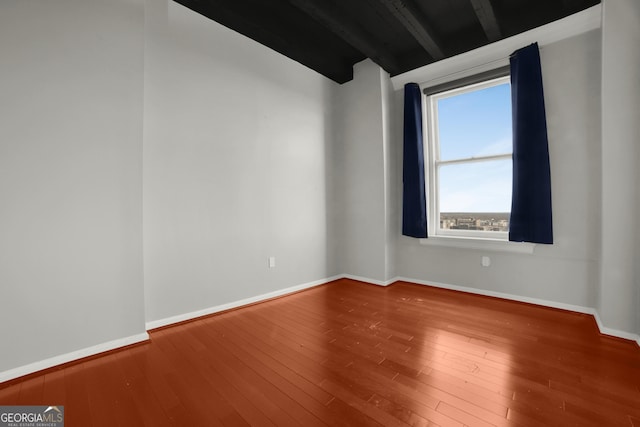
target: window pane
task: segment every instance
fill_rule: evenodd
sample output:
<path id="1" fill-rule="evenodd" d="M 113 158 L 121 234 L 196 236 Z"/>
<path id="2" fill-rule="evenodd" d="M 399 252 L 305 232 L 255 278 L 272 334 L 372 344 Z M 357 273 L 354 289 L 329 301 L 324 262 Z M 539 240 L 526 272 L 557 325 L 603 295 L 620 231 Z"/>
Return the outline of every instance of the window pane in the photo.
<path id="1" fill-rule="evenodd" d="M 476 229 L 498 231 L 508 231 L 508 223 L 511 207 L 512 165 L 511 159 L 504 159 L 460 164 L 442 165 L 439 169 L 439 195 L 440 227 L 451 229 Z"/>
<path id="2" fill-rule="evenodd" d="M 440 151 L 440 160 L 446 160 L 512 153 L 511 99 L 509 82 L 495 86 L 442 98 L 437 101 L 438 124 Z"/>

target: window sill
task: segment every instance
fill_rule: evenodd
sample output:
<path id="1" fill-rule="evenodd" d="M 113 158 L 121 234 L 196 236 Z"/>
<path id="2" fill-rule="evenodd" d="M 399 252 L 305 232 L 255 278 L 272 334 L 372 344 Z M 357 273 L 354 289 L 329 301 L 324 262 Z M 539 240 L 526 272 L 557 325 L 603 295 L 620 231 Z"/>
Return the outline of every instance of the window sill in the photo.
<path id="1" fill-rule="evenodd" d="M 520 242 L 512 242 L 504 240 L 492 239 L 485 239 L 462 237 L 440 236 L 432 236 L 424 239 L 420 239 L 420 244 L 428 246 L 437 246 L 459 248 L 481 250 L 487 251 L 506 252 L 532 254 L 536 245 L 532 243 Z"/>

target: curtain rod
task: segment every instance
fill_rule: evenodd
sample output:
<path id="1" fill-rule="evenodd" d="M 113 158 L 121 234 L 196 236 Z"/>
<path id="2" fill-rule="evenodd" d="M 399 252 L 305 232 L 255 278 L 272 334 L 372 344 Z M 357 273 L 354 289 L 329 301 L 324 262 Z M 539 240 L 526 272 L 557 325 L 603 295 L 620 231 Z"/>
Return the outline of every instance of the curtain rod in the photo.
<path id="1" fill-rule="evenodd" d="M 419 83 L 420 87 L 424 89 L 430 87 L 450 82 L 458 79 L 454 78 L 458 75 L 462 75 L 461 79 L 474 74 L 472 70 L 481 69 L 488 72 L 494 68 L 500 68 L 504 66 L 508 66 L 510 57 L 513 53 L 487 62 L 478 64 L 437 77 L 433 79 L 424 81 Z M 540 51 L 544 50 L 543 46 L 539 46 Z M 495 64 L 497 67 L 490 67 Z"/>

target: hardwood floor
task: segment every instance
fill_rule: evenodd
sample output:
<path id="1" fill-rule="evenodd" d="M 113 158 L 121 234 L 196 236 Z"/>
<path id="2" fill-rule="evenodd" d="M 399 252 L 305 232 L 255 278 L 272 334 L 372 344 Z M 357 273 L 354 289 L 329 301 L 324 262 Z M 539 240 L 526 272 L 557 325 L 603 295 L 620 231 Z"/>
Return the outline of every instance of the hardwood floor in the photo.
<path id="1" fill-rule="evenodd" d="M 296 294 L 168 328 L 151 331 L 151 342 L 0 385 L 0 405 L 65 405 L 66 426 L 339 426 L 615 426 L 640 427 L 640 349 L 635 343 L 600 335 L 592 316 L 509 301 L 399 282 L 385 288 L 344 279 Z"/>

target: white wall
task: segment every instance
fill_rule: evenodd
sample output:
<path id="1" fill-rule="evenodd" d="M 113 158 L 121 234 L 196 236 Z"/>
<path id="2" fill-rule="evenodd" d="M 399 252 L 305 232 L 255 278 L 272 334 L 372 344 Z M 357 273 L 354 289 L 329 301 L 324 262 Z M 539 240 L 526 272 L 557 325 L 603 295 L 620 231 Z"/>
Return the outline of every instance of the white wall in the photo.
<path id="1" fill-rule="evenodd" d="M 634 228 L 640 213 L 638 187 L 640 176 L 638 171 L 640 128 L 640 40 L 640 4 L 635 0 L 604 0 L 603 5 L 603 16 L 602 105 L 602 168 L 603 172 L 602 229 L 602 261 L 600 315 L 604 324 L 613 329 L 640 333 L 640 273 L 638 263 L 640 252 L 639 233 Z"/>
<path id="2" fill-rule="evenodd" d="M 142 246 L 142 191 L 143 7 L 140 1 L 30 0 L 3 0 L 0 4 L 0 189 L 0 338 L 0 373 L 104 343 L 144 333 Z"/>
<path id="3" fill-rule="evenodd" d="M 337 95 L 335 110 L 337 134 L 337 140 L 333 165 L 340 180 L 337 184 L 340 196 L 339 203 L 341 207 L 341 231 L 334 236 L 339 240 L 340 256 L 340 272 L 384 283 L 389 277 L 390 256 L 388 245 L 388 213 L 387 192 L 389 185 L 387 174 L 388 167 L 387 152 L 384 147 L 389 144 L 385 127 L 391 115 L 387 109 L 389 77 L 376 64 L 368 59 L 354 66 L 354 79 L 342 85 Z"/>
<path id="4" fill-rule="evenodd" d="M 402 121 L 398 120 L 394 107 L 395 93 L 390 79 L 387 73 L 381 72 L 381 79 L 382 123 L 383 130 L 384 192 L 385 208 L 384 212 L 386 249 L 385 258 L 385 279 L 386 283 L 397 277 L 397 249 L 396 245 L 397 239 L 397 226 L 400 222 L 400 213 L 397 202 L 397 195 L 395 189 L 398 185 L 402 185 L 402 175 L 395 172 L 398 158 L 402 156 L 402 152 L 396 149 L 397 140 L 395 130 L 398 125 L 402 126 Z"/>
<path id="5" fill-rule="evenodd" d="M 396 275 L 600 309 L 605 325 L 628 332 L 640 332 L 639 236 L 618 225 L 640 214 L 640 190 L 632 186 L 639 178 L 634 166 L 640 160 L 637 83 L 640 5 L 631 0 L 605 0 L 603 38 L 599 30 L 543 47 L 542 58 L 550 141 L 556 245 L 536 247 L 534 255 L 491 253 L 492 267 L 479 267 L 483 251 L 425 246 L 400 235 L 402 120 L 402 95 L 391 90 L 388 76 L 368 60 L 355 66 L 355 80 L 340 87 L 310 70 L 168 0 L 28 0 L 0 1 L 0 200 L 0 339 L 6 344 L 0 357 L 0 372 L 132 337 L 144 336 L 145 325 L 345 273 L 384 283 Z M 268 268 L 267 257 L 276 256 L 276 268 Z"/>
<path id="6" fill-rule="evenodd" d="M 172 1 L 164 0 L 146 0 L 145 36 L 144 233 L 145 290 L 148 323 L 154 322 L 333 276 L 338 273 L 328 239 L 336 220 L 329 200 L 333 199 L 326 157 L 331 156 L 333 92 L 338 86 L 322 76 Z M 269 256 L 276 256 L 276 268 L 268 268 Z"/>
<path id="7" fill-rule="evenodd" d="M 541 51 L 551 165 L 553 214 L 555 244 L 551 246 L 537 245 L 533 254 L 520 254 L 420 245 L 418 240 L 402 236 L 398 236 L 398 275 L 410 278 L 503 293 L 585 307 L 596 307 L 598 295 L 598 267 L 600 240 L 599 226 L 600 222 L 600 31 L 596 30 L 544 46 Z M 482 255 L 490 255 L 492 262 L 491 267 L 481 267 L 480 260 Z M 402 130 L 399 126 L 396 135 L 396 149 L 401 150 Z M 402 95 L 396 96 L 396 109 L 401 111 Z M 397 186 L 396 203 L 400 203 L 401 186 Z M 401 162 L 396 162 L 396 175 L 401 175 Z"/>

